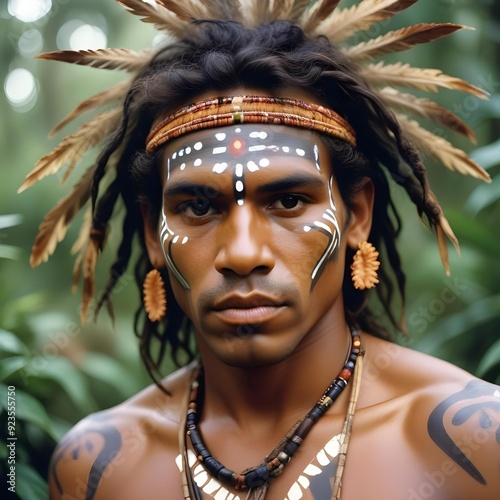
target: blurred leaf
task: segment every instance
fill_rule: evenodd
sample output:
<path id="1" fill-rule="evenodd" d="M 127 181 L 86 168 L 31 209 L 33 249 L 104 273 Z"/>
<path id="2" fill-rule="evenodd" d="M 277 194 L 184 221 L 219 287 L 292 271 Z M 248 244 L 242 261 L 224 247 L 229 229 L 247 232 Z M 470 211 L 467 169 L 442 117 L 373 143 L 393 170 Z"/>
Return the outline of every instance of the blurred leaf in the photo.
<path id="1" fill-rule="evenodd" d="M 500 138 L 499 140 L 476 150 L 470 156 L 483 167 L 487 170 L 499 164 L 500 162 Z"/>
<path id="2" fill-rule="evenodd" d="M 46 359 L 42 359 L 42 363 L 37 363 L 40 365 L 37 369 L 33 371 L 33 375 L 40 378 L 49 378 L 59 385 L 81 412 L 88 413 L 96 411 L 97 406 L 90 392 L 86 381 L 82 373 L 67 358 L 60 356 L 54 356 Z"/>
<path id="3" fill-rule="evenodd" d="M 451 210 L 447 211 L 447 217 L 458 238 L 461 243 L 467 242 L 474 246 L 478 251 L 488 254 L 496 260 L 500 254 L 500 239 L 495 236 L 495 232 L 480 220 L 473 220 L 466 214 Z"/>
<path id="4" fill-rule="evenodd" d="M 8 455 L 8 450 L 6 447 L 7 443 L 5 440 L 1 439 L 0 440 L 0 460 L 4 460 Z"/>
<path id="5" fill-rule="evenodd" d="M 131 393 L 131 388 L 137 390 L 141 389 L 137 385 L 134 376 L 130 373 L 114 359 L 107 355 L 99 353 L 88 353 L 82 366 L 81 370 L 89 376 L 97 379 L 108 384 L 113 388 L 121 392 L 124 397 Z"/>
<path id="6" fill-rule="evenodd" d="M 459 336 L 468 334 L 474 329 L 484 324 L 489 321 L 500 318 L 500 294 L 472 303 L 461 312 L 456 313 L 436 323 L 431 332 L 418 343 L 418 349 L 428 353 L 436 353 L 443 345 Z"/>
<path id="7" fill-rule="evenodd" d="M 490 347 L 483 357 L 477 369 L 477 376 L 483 376 L 490 370 L 494 367 L 500 364 L 500 338 Z"/>
<path id="8" fill-rule="evenodd" d="M 19 214 L 14 214 L 10 215 L 0 215 L 0 229 L 3 229 L 15 226 L 21 224 L 23 217 Z"/>
<path id="9" fill-rule="evenodd" d="M 1 329 L 0 330 L 0 353 L 24 354 L 28 354 L 28 349 L 23 342 L 21 342 L 17 336 L 11 332 Z"/>
<path id="10" fill-rule="evenodd" d="M 0 247 L 0 258 L 8 259 L 13 260 L 18 260 L 22 252 L 20 248 L 8 245 L 5 245 L 1 244 Z"/>
<path id="11" fill-rule="evenodd" d="M 48 487 L 46 482 L 38 473 L 34 468 L 27 464 L 23 463 L 16 463 L 16 492 L 21 500 L 48 500 Z"/>
<path id="12" fill-rule="evenodd" d="M 43 430 L 55 440 L 56 438 L 52 430 L 50 419 L 42 404 L 31 395 L 16 388 L 15 395 L 15 403 L 16 419 L 24 421 L 36 426 Z M 8 389 L 6 385 L 0 383 L 0 396 L 2 399 L 2 404 L 6 405 Z"/>
<path id="13" fill-rule="evenodd" d="M 27 357 L 22 356 L 17 356 L 0 360 L 0 382 L 4 381 L 18 371 L 24 368 L 28 363 Z"/>
<path id="14" fill-rule="evenodd" d="M 483 184 L 477 187 L 471 194 L 464 207 L 464 211 L 472 216 L 476 216 L 480 211 L 500 200 L 500 179 L 495 179 L 494 177 L 492 184 Z"/>

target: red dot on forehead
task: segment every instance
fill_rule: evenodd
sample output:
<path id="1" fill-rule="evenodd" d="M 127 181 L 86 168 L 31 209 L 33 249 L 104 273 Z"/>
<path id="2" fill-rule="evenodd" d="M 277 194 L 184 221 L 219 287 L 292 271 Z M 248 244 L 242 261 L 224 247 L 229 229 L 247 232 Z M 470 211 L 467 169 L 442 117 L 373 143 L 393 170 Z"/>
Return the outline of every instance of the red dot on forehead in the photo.
<path id="1" fill-rule="evenodd" d="M 244 140 L 240 138 L 235 138 L 233 139 L 232 139 L 229 146 L 229 150 L 233 156 L 238 157 L 242 156 L 246 151 L 246 144 Z"/>

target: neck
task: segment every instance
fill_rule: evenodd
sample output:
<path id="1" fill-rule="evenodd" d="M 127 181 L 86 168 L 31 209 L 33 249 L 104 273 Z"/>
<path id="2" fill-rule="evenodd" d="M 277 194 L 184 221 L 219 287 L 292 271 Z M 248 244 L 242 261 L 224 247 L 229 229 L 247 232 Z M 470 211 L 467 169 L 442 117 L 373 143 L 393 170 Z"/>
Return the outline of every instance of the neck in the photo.
<path id="1" fill-rule="evenodd" d="M 318 400 L 343 367 L 350 348 L 350 336 L 349 329 L 344 320 L 335 322 L 330 319 L 314 327 L 292 353 L 280 362 L 265 366 L 239 367 L 229 366 L 221 361 L 201 343 L 200 349 L 205 370 L 205 401 L 203 411 L 205 416 L 231 418 L 240 428 L 251 432 L 253 427 L 261 432 L 264 424 L 270 429 L 283 426 L 287 427 L 302 417 Z M 346 402 L 343 393 L 330 412 L 344 414 Z"/>

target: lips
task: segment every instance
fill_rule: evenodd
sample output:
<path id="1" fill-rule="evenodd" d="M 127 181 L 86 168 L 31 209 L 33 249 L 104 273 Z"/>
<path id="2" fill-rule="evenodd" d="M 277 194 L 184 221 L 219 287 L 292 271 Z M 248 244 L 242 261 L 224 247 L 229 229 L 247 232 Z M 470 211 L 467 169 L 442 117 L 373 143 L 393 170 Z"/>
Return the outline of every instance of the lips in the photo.
<path id="1" fill-rule="evenodd" d="M 274 298 L 259 294 L 252 294 L 245 296 L 239 296 L 235 295 L 227 297 L 216 303 L 213 309 L 221 318 L 230 323 L 258 324 L 270 320 L 282 311 L 285 306 L 283 302 Z"/>

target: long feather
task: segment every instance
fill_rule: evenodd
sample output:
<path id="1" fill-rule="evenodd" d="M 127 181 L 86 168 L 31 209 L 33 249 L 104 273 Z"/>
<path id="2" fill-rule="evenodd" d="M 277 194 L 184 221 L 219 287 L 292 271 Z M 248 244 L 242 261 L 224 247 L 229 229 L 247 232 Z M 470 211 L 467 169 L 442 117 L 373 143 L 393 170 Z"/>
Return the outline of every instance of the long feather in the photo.
<path id="1" fill-rule="evenodd" d="M 110 49 L 84 50 L 74 51 L 69 50 L 49 52 L 38 55 L 37 58 L 41 59 L 58 61 L 104 69 L 112 70 L 119 69 L 131 72 L 137 72 L 147 65 L 151 60 L 153 53 L 151 50 L 142 50 L 138 51 L 120 48 L 111 48 Z"/>
<path id="2" fill-rule="evenodd" d="M 357 61 L 363 61 L 377 56 L 406 50 L 418 44 L 426 43 L 449 35 L 459 30 L 466 28 L 466 26 L 451 23 L 431 24 L 419 24 L 393 31 L 366 42 L 362 42 L 345 50 L 346 54 Z"/>
<path id="3" fill-rule="evenodd" d="M 315 31 L 316 34 L 323 34 L 328 37 L 330 41 L 338 43 L 344 40 L 358 31 L 363 31 L 369 29 L 373 23 L 387 19 L 408 8 L 419 0 L 364 0 L 359 3 L 349 8 L 334 11 L 330 16 L 320 23 Z"/>
<path id="4" fill-rule="evenodd" d="M 123 99 L 127 93 L 131 85 L 131 80 L 126 80 L 114 86 L 89 98 L 81 103 L 53 128 L 49 134 L 49 138 L 53 136 L 69 123 L 83 113 Z"/>
<path id="5" fill-rule="evenodd" d="M 288 5 L 294 1 L 292 0 L 282 0 L 279 2 L 275 0 L 271 3 L 272 0 L 240 0 L 243 5 L 244 3 L 245 15 L 244 25 L 255 26 L 259 24 L 268 22 L 273 19 L 277 19 L 280 10 L 276 8 L 279 4 L 280 9 L 288 9 Z"/>
<path id="6" fill-rule="evenodd" d="M 309 10 L 304 12 L 301 18 L 300 23 L 302 29 L 306 32 L 313 30 L 318 24 L 330 15 L 337 7 L 341 0 L 317 0 L 312 6 Z"/>
<path id="7" fill-rule="evenodd" d="M 387 85 L 406 86 L 430 92 L 437 92 L 439 87 L 465 92 L 485 100 L 488 98 L 488 92 L 461 79 L 444 74 L 439 69 L 421 68 L 412 67 L 408 64 L 397 63 L 393 64 L 380 63 L 366 65 L 361 71 L 362 74 L 370 84 L 377 85 Z"/>
<path id="8" fill-rule="evenodd" d="M 456 115 L 447 109 L 441 106 L 432 100 L 424 98 L 419 98 L 411 94 L 401 92 L 391 87 L 382 88 L 378 93 L 385 103 L 392 107 L 432 120 L 437 123 L 453 130 L 467 137 L 474 143 L 476 142 L 474 131 Z"/>
<path id="9" fill-rule="evenodd" d="M 159 5 L 174 13 L 178 18 L 189 22 L 194 19 L 202 19 L 207 17 L 207 11 L 204 5 L 197 0 L 155 0 Z"/>
<path id="10" fill-rule="evenodd" d="M 152 23 L 156 29 L 164 31 L 176 37 L 181 38 L 186 35 L 190 23 L 180 18 L 172 12 L 165 8 L 164 6 L 157 3 L 147 3 L 141 0 L 117 0 L 118 3 L 123 6 L 126 10 L 132 14 L 140 17 L 143 22 L 148 23 Z"/>
<path id="11" fill-rule="evenodd" d="M 233 21 L 243 22 L 244 14 L 242 11 L 242 6 L 240 1 L 228 0 L 200 0 L 207 12 L 207 17 L 214 19 L 235 20 Z"/>
<path id="12" fill-rule="evenodd" d="M 90 149 L 105 139 L 116 127 L 120 122 L 122 110 L 119 108 L 103 112 L 81 126 L 76 133 L 66 136 L 55 149 L 37 161 L 34 168 L 26 177 L 18 192 L 19 193 L 23 191 L 45 176 L 56 173 L 63 165 L 68 164 L 68 168 L 63 178 L 64 182 L 83 155 Z"/>
<path id="13" fill-rule="evenodd" d="M 84 204 L 88 201 L 91 191 L 91 185 L 94 167 L 91 167 L 73 188 L 71 192 L 58 203 L 51 211 L 47 213 L 44 219 L 40 225 L 38 234 L 33 245 L 30 261 L 31 266 L 35 267 L 48 260 L 49 256 L 53 254 L 56 248 L 58 243 L 64 239 L 69 224 Z"/>
<path id="14" fill-rule="evenodd" d="M 82 300 L 80 314 L 82 324 L 86 324 L 89 309 L 95 293 L 95 269 L 100 249 L 98 241 L 90 237 L 88 244 L 79 261 L 79 265 L 81 265 L 81 272 L 83 275 L 83 281 Z"/>
<path id="15" fill-rule="evenodd" d="M 296 22 L 306 11 L 306 10 L 311 3 L 311 0 L 293 0 L 291 8 L 288 14 L 287 19 L 291 21 Z"/>
<path id="16" fill-rule="evenodd" d="M 457 171 L 465 175 L 469 175 L 487 182 L 492 182 L 489 174 L 463 151 L 455 147 L 447 140 L 423 128 L 415 121 L 410 119 L 405 115 L 398 114 L 397 117 L 403 131 L 411 140 L 425 152 L 430 154 L 442 162 L 444 166 L 451 170 Z"/>

